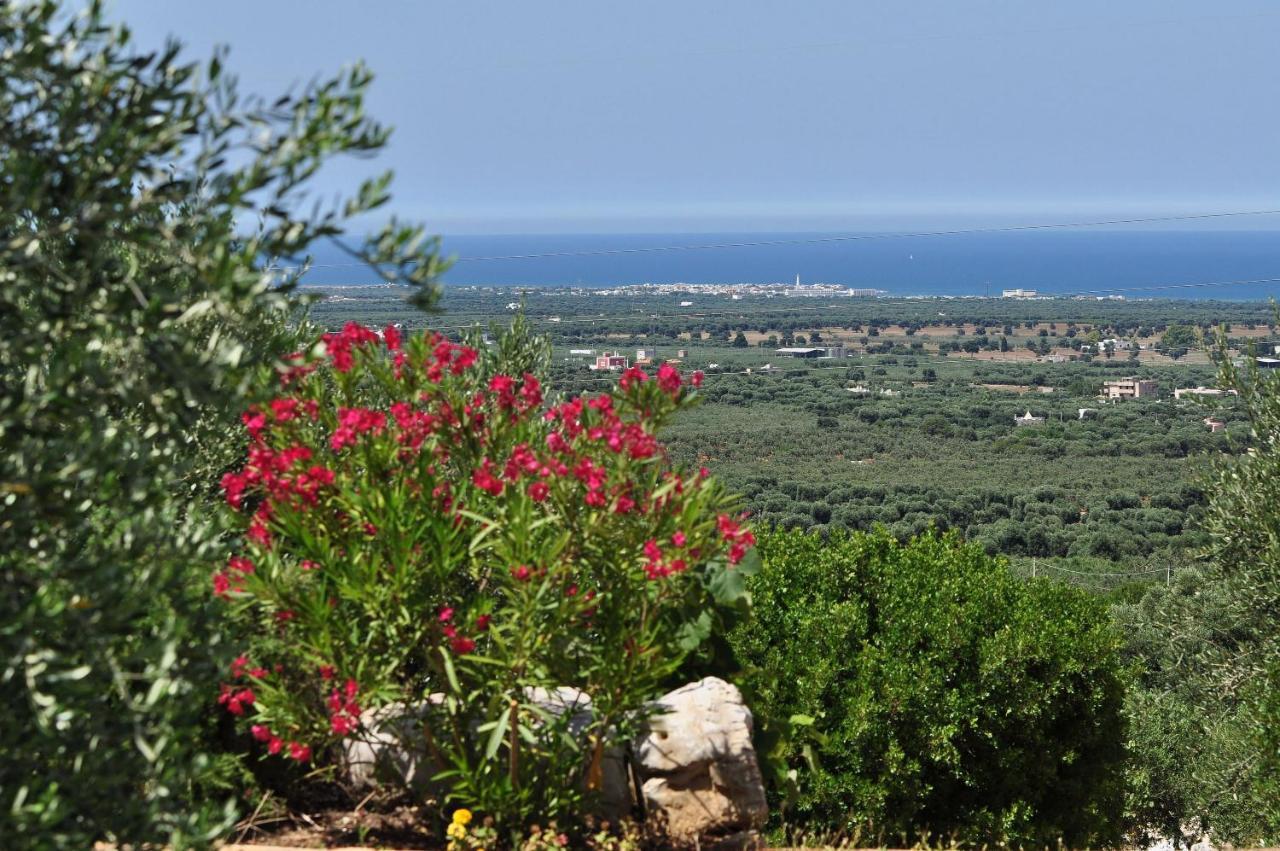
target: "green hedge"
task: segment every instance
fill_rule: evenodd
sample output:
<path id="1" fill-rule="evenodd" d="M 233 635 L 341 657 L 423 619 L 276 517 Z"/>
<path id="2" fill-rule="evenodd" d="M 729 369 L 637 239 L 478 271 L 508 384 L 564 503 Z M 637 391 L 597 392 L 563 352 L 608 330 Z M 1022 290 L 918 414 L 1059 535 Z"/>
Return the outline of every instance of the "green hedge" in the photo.
<path id="1" fill-rule="evenodd" d="M 925 535 L 902 545 L 880 530 L 822 537 L 797 531 L 767 533 L 759 543 L 764 567 L 751 583 L 755 617 L 731 636 L 735 651 L 749 670 L 744 680 L 761 723 L 764 748 L 792 769 L 797 788 L 789 795 L 775 782 L 774 811 L 787 805 L 786 825 L 815 832 L 838 832 L 886 842 L 942 841 L 1083 846 L 1118 842 L 1123 797 L 1124 677 L 1116 636 L 1104 606 L 1084 593 L 1054 584 L 1017 580 L 999 560 L 951 535 Z M 795 732 L 770 747 L 782 726 Z"/>

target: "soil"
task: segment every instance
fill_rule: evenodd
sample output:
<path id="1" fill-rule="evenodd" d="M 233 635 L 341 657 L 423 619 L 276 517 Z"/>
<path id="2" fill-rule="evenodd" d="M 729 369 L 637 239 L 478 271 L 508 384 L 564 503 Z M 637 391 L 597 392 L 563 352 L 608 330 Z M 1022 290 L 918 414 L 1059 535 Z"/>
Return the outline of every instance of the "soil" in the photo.
<path id="1" fill-rule="evenodd" d="M 277 848 L 333 849 L 356 846 L 403 851 L 442 848 L 444 843 L 434 832 L 434 824 L 425 807 L 408 803 L 386 802 L 353 810 L 348 807 L 302 811 L 289 810 L 269 815 L 261 813 L 242 822 L 231 836 L 232 842 L 247 847 L 271 846 Z"/>

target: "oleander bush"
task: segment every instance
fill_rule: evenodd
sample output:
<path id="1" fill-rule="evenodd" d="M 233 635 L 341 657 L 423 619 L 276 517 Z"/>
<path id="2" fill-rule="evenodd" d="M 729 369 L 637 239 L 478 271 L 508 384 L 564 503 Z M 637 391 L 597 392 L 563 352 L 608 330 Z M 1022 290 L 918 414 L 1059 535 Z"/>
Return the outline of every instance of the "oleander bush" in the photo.
<path id="1" fill-rule="evenodd" d="M 297 344 L 289 277 L 281 285 L 262 269 L 267 258 L 301 258 L 313 241 L 341 236 L 346 221 L 385 202 L 386 179 L 371 180 L 352 197 L 299 214 L 312 174 L 338 155 L 376 153 L 388 135 L 362 111 L 369 75 L 361 68 L 269 104 L 241 98 L 218 57 L 201 67 L 181 61 L 176 45 L 150 54 L 134 49 L 126 30 L 105 25 L 97 3 L 73 15 L 52 2 L 0 3 L 0 582 L 0 843 L 6 848 L 88 848 L 99 839 L 130 846 L 206 844 L 234 818 L 208 746 L 208 683 L 216 681 L 207 595 L 193 589 L 223 545 L 216 482 L 241 447 L 232 431 L 255 369 Z M 394 225 L 353 251 L 395 279 L 417 284 L 420 304 L 435 300 L 436 248 L 415 230 Z"/>
<path id="2" fill-rule="evenodd" d="M 1125 676 L 1106 606 L 1084 592 L 1047 582 L 1016 579 L 1003 562 L 953 535 L 927 534 L 902 544 L 883 529 L 867 533 L 833 533 L 827 538 L 798 531 L 774 531 L 760 536 L 761 570 L 750 582 L 754 620 L 733 633 L 732 644 L 749 671 L 745 680 L 755 711 L 774 726 L 762 735 L 764 750 L 793 772 L 791 796 L 779 781 L 770 789 L 775 813 L 785 805 L 788 827 L 895 844 L 919 841 L 1081 847 L 1118 842 L 1123 790 Z"/>
<path id="3" fill-rule="evenodd" d="M 380 333 L 352 324 L 323 338 L 323 360 L 290 360 L 271 395 L 246 413 L 247 459 L 222 479 L 227 501 L 245 526 L 244 545 L 211 579 L 243 650 L 232 663 L 217 700 L 256 738 L 261 753 L 325 769 L 336 765 L 343 738 L 364 736 L 373 710 L 422 708 L 410 736 L 425 743 L 450 803 L 475 809 L 512 837 L 537 820 L 579 818 L 600 788 L 607 749 L 628 741 L 668 679 L 741 604 L 752 535 L 735 517 L 736 501 L 704 470 L 673 470 L 655 436 L 661 426 L 693 400 L 700 373 L 685 378 L 667 364 L 652 377 L 634 366 L 606 391 L 564 401 L 548 400 L 536 375 L 547 356 L 518 326 L 493 344 L 452 342 L 430 332 L 404 338 L 393 326 Z M 590 698 L 590 718 L 548 705 L 547 694 L 568 686 Z"/>

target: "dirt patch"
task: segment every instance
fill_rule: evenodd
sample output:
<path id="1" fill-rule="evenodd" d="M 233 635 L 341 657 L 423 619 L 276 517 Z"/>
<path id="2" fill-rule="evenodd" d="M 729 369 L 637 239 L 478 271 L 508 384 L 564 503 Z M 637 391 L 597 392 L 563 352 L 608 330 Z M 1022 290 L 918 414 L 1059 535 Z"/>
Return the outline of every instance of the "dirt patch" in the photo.
<path id="1" fill-rule="evenodd" d="M 236 834 L 236 839 L 245 846 L 268 846 L 290 848 L 338 848 L 356 846 L 402 849 L 406 851 L 442 848 L 444 843 L 433 835 L 424 813 L 416 808 L 406 807 L 390 813 L 339 810 L 287 814 Z"/>
<path id="2" fill-rule="evenodd" d="M 363 846 L 411 851 L 443 848 L 444 840 L 438 831 L 438 811 L 402 796 L 365 799 L 353 808 L 354 801 L 336 801 L 329 795 L 315 794 L 308 803 L 296 801 L 289 807 L 268 792 L 252 814 L 240 822 L 227 839 L 246 847 L 329 849 Z"/>

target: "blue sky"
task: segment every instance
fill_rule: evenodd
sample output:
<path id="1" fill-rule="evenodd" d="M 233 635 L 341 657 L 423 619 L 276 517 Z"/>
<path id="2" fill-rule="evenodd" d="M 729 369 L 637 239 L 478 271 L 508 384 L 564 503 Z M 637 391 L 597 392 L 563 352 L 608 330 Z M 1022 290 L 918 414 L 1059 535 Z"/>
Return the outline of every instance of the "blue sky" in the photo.
<path id="1" fill-rule="evenodd" d="M 363 57 L 377 73 L 370 111 L 396 129 L 390 149 L 377 163 L 396 169 L 396 210 L 446 233 L 773 230 L 846 230 L 1083 220 L 1104 217 L 1280 207 L 1280 117 L 1273 85 L 1280 79 L 1280 6 L 1270 2 L 1078 1 L 1070 3 L 818 0 L 657 0 L 625 4 L 596 0 L 427 2 L 324 0 L 116 0 L 111 8 L 148 47 L 174 33 L 199 57 L 225 43 L 244 89 L 269 95 Z M 322 175 L 333 191 L 373 168 L 358 162 Z"/>

